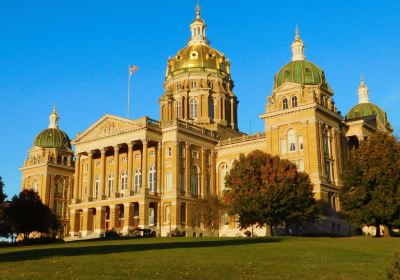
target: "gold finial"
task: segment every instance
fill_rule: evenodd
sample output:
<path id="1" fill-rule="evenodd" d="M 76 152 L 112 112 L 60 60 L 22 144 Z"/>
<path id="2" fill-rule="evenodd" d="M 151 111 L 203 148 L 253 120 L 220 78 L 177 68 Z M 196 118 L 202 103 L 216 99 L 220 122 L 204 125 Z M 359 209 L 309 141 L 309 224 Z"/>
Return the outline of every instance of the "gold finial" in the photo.
<path id="1" fill-rule="evenodd" d="M 56 103 L 54 103 L 53 108 L 53 113 L 56 113 Z"/>
<path id="2" fill-rule="evenodd" d="M 364 76 L 365 75 L 361 74 L 360 81 L 360 88 L 361 86 L 365 87 L 365 81 Z"/>
<path id="3" fill-rule="evenodd" d="M 199 4 L 200 3 L 197 3 L 196 8 L 196 19 L 200 19 L 201 8 Z"/>

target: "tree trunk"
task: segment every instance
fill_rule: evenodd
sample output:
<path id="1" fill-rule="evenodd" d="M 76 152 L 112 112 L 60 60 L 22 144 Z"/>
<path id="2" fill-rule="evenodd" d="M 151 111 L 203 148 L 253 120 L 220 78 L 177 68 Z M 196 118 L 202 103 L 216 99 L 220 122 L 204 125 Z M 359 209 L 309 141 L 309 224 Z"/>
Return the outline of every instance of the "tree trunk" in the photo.
<path id="1" fill-rule="evenodd" d="M 374 236 L 378 237 L 381 237 L 380 230 L 380 224 L 378 223 L 375 225 L 376 229 L 376 235 Z"/>
<path id="2" fill-rule="evenodd" d="M 383 234 L 384 237 L 391 237 L 391 235 L 390 228 L 386 225 L 384 225 Z"/>
<path id="3" fill-rule="evenodd" d="M 265 236 L 268 237 L 272 236 L 272 226 L 270 225 L 266 225 L 266 232 Z"/>

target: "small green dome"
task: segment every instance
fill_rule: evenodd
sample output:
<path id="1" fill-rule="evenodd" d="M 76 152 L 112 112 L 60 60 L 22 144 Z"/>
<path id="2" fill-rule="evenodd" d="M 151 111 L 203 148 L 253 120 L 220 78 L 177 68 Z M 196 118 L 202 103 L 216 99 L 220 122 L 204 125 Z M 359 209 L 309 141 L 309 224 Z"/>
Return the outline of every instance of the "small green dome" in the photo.
<path id="1" fill-rule="evenodd" d="M 306 60 L 296 60 L 290 62 L 281 68 L 279 72 L 275 75 L 274 88 L 276 88 L 280 86 L 286 82 L 302 84 L 309 85 L 318 85 L 327 86 L 324 73 L 320 68 L 311 62 Z"/>
<path id="2" fill-rule="evenodd" d="M 34 145 L 37 146 L 44 148 L 71 148 L 71 143 L 69 138 L 67 134 L 63 131 L 57 128 L 48 128 L 39 133 L 39 135 L 35 138 L 34 143 Z"/>
<path id="3" fill-rule="evenodd" d="M 373 115 L 375 115 L 377 120 L 378 121 L 383 125 L 388 128 L 392 128 L 392 127 L 388 119 L 386 112 L 383 110 L 378 106 L 372 103 L 368 102 L 369 103 L 360 103 L 354 106 L 346 115 L 346 119 L 352 119 L 365 117 Z"/>

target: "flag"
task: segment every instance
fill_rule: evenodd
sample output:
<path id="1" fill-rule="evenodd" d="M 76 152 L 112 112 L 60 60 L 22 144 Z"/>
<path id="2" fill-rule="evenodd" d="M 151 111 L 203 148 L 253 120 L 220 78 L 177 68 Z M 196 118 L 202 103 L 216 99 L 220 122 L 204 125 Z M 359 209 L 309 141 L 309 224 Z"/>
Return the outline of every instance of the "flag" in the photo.
<path id="1" fill-rule="evenodd" d="M 134 66 L 129 66 L 129 74 L 131 77 L 134 73 L 135 72 L 139 69 L 138 67 L 133 65 Z"/>

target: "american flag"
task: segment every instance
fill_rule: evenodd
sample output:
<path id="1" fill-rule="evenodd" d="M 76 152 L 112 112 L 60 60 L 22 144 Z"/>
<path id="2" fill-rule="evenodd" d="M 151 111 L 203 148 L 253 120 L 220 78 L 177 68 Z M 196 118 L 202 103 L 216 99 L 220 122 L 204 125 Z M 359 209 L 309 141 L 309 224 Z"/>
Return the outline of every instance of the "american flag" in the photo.
<path id="1" fill-rule="evenodd" d="M 133 65 L 134 66 L 129 66 L 129 74 L 131 77 L 134 73 L 135 72 L 140 69 L 138 67 Z"/>

